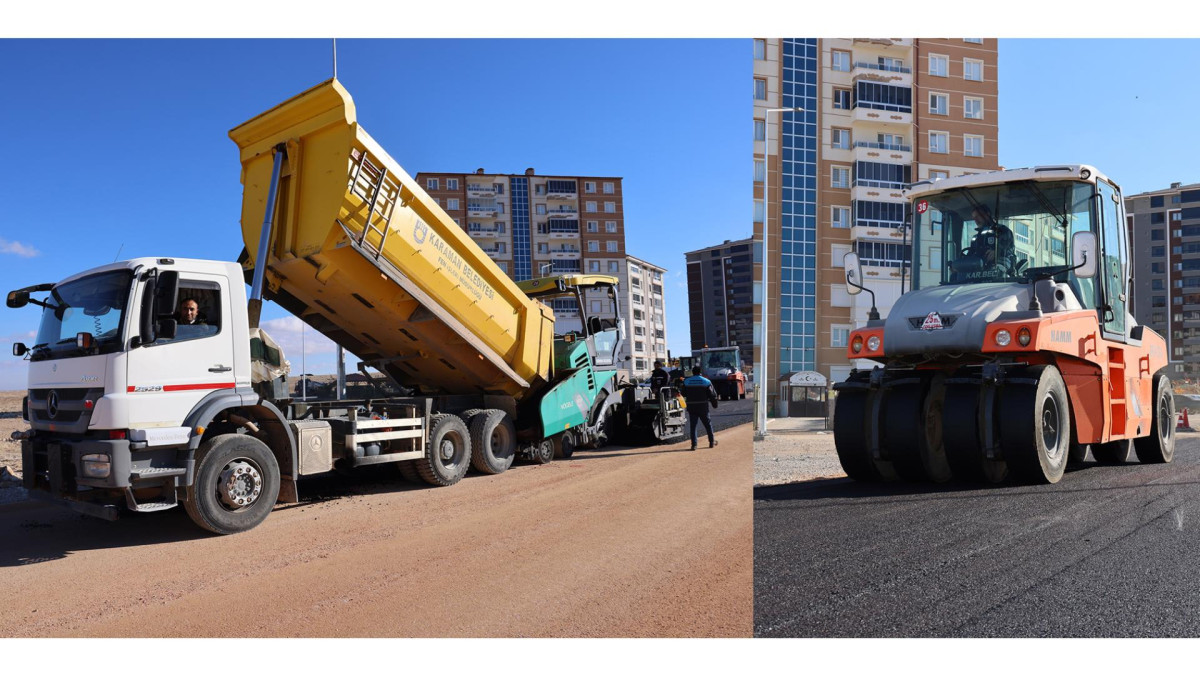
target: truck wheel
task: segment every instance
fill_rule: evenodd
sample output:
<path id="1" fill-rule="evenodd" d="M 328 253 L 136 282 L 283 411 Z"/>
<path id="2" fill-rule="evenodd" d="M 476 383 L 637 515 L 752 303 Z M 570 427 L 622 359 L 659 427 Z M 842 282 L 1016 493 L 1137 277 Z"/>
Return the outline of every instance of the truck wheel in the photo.
<path id="1" fill-rule="evenodd" d="M 1165 375 L 1160 375 L 1155 381 L 1154 387 L 1156 404 L 1149 435 L 1134 440 L 1134 446 L 1138 459 L 1143 463 L 1167 463 L 1172 461 L 1174 450 L 1176 429 L 1174 399 L 1169 378 Z"/>
<path id="2" fill-rule="evenodd" d="M 1026 371 L 1031 378 L 1036 376 L 1037 384 L 1009 383 L 999 391 L 999 416 L 1004 422 L 1000 432 L 1000 441 L 1004 456 L 1010 468 L 1021 480 L 1038 483 L 1056 483 L 1062 478 L 1070 451 L 1071 423 L 1070 411 L 1066 388 L 1058 369 L 1052 366 L 1035 366 Z"/>
<path id="3" fill-rule="evenodd" d="M 472 416 L 469 423 L 472 450 L 471 463 L 481 473 L 492 475 L 502 473 L 510 467 L 515 457 L 516 443 L 516 434 L 514 424 L 503 410 L 483 410 Z"/>
<path id="4" fill-rule="evenodd" d="M 243 434 L 227 434 L 202 442 L 196 453 L 196 472 L 193 484 L 186 489 L 185 510 L 193 521 L 202 528 L 220 534 L 231 534 L 248 530 L 262 522 L 271 511 L 277 500 L 280 486 L 280 472 L 278 464 L 270 449 L 259 439 Z"/>
<path id="5" fill-rule="evenodd" d="M 946 456 L 954 478 L 959 481 L 997 483 L 1003 481 L 1008 471 L 1005 461 L 987 457 L 982 445 L 981 418 L 985 423 L 996 425 L 996 416 L 990 411 L 981 409 L 982 392 L 979 385 L 971 383 L 953 383 L 946 386 L 943 410 L 943 440 Z M 965 374 L 956 371 L 955 378 Z"/>
<path id="6" fill-rule="evenodd" d="M 448 414 L 437 414 L 430 417 L 431 424 L 428 433 L 428 440 L 425 457 L 413 461 L 419 474 L 427 483 L 437 486 L 448 486 L 458 482 L 465 474 L 470 465 L 471 445 L 469 434 L 465 424 L 459 416 Z"/>
<path id="7" fill-rule="evenodd" d="M 573 455 L 576 446 L 573 435 L 569 430 L 555 436 L 553 440 L 554 448 L 554 457 L 558 459 L 568 459 Z"/>
<path id="8" fill-rule="evenodd" d="M 876 424 L 874 402 L 879 392 L 864 390 L 848 390 L 839 392 L 834 420 L 834 430 L 835 448 L 844 471 L 852 479 L 865 482 L 876 482 L 895 479 L 895 472 L 890 463 L 875 460 L 871 447 L 871 433 Z"/>
<path id="9" fill-rule="evenodd" d="M 530 458 L 534 463 L 543 465 L 552 462 L 554 455 L 554 443 L 549 439 L 544 439 L 532 447 L 530 453 Z"/>
<path id="10" fill-rule="evenodd" d="M 403 479 L 413 483 L 424 483 L 415 466 L 415 460 L 396 462 L 397 470 Z"/>
<path id="11" fill-rule="evenodd" d="M 1110 465 L 1122 464 L 1127 462 L 1132 450 L 1133 444 L 1131 439 L 1124 439 L 1101 444 L 1096 444 L 1092 446 L 1092 453 L 1097 462 L 1101 464 Z"/>

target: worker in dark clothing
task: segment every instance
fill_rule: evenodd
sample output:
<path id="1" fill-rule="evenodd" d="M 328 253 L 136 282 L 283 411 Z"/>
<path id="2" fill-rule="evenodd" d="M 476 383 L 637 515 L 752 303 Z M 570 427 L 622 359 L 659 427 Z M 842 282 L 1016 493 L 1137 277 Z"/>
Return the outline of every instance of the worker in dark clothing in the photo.
<path id="1" fill-rule="evenodd" d="M 682 388 L 686 400 L 687 408 L 691 421 L 690 428 L 691 450 L 697 450 L 696 430 L 698 422 L 702 421 L 707 431 L 709 440 L 709 449 L 714 447 L 718 444 L 714 437 L 709 417 L 709 403 L 715 409 L 718 404 L 718 397 L 711 381 L 701 375 L 702 369 L 698 365 L 693 367 L 691 376 L 684 380 Z"/>
<path id="2" fill-rule="evenodd" d="M 655 367 L 651 374 L 650 381 L 652 391 L 657 393 L 662 387 L 670 385 L 670 376 L 664 367 L 664 362 L 661 360 L 657 360 L 653 363 Z"/>

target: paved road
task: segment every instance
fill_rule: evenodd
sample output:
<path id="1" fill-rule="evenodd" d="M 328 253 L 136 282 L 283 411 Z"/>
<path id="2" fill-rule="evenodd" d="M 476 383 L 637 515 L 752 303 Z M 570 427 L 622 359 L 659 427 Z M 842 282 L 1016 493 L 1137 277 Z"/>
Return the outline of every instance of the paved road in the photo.
<path id="1" fill-rule="evenodd" d="M 573 458 L 540 466 L 520 463 L 500 476 L 470 476 L 451 488 L 420 487 L 381 475 L 301 481 L 301 504 L 280 505 L 257 529 L 227 537 L 209 536 L 191 524 L 181 509 L 126 517 L 110 524 L 32 501 L 0 506 L 0 637 L 514 637 L 521 636 L 624 637 L 749 637 L 752 627 L 751 428 L 746 426 L 721 432 L 718 449 L 689 452 L 683 443 L 577 452 Z"/>
<path id="2" fill-rule="evenodd" d="M 755 633 L 762 637 L 838 636 L 1019 637 L 1200 636 L 1200 490 L 1200 434 L 1183 434 L 1179 438 L 1174 462 L 1167 465 L 1098 466 L 1089 460 L 1081 469 L 1070 471 L 1058 485 L 982 487 L 963 486 L 865 485 L 843 478 L 755 489 Z"/>

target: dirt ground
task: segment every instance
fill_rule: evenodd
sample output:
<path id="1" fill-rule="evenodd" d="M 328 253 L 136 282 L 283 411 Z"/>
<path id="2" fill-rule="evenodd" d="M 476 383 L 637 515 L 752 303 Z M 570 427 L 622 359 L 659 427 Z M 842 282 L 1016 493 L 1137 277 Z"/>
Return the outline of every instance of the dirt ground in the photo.
<path id="1" fill-rule="evenodd" d="M 13 392 L 0 392 L 0 477 L 4 476 L 5 467 L 15 476 L 20 476 L 20 443 L 9 438 L 12 432 L 29 428 L 21 417 L 21 404 L 24 392 Z M 0 490 L 10 483 L 0 482 Z"/>
<path id="2" fill-rule="evenodd" d="M 22 588 L 0 604 L 0 637 L 477 637 L 481 636 L 664 637 L 749 637 L 752 632 L 752 442 L 748 424 L 718 433 L 719 447 L 689 453 L 685 444 L 578 452 L 573 459 L 540 466 L 520 464 L 501 476 L 469 476 L 455 486 L 438 489 L 406 483 L 389 474 L 301 482 L 301 505 L 280 505 L 259 528 L 233 537 L 209 536 L 192 525 L 181 508 L 106 522 L 29 500 L 0 506 L 0 567 L 8 588 Z M 18 414 L 3 417 L 2 462 L 19 471 L 19 453 L 7 433 L 23 426 Z M 4 410 L 19 410 L 20 396 L 5 395 Z"/>

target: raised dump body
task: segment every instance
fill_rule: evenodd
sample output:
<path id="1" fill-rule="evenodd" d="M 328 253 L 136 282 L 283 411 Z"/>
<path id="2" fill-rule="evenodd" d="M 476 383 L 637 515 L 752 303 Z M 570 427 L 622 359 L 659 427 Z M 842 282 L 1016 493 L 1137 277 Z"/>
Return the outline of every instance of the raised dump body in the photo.
<path id="1" fill-rule="evenodd" d="M 519 399 L 542 390 L 549 379 L 553 352 L 553 311 L 527 296 L 357 123 L 353 100 L 337 80 L 329 80 L 234 128 L 229 135 L 240 148 L 244 191 L 241 223 L 247 253 L 242 262 L 249 269 L 254 267 L 272 180 L 275 152 L 285 150 L 266 265 L 266 295 L 366 362 L 424 393 L 469 394 L 506 394 Z"/>

